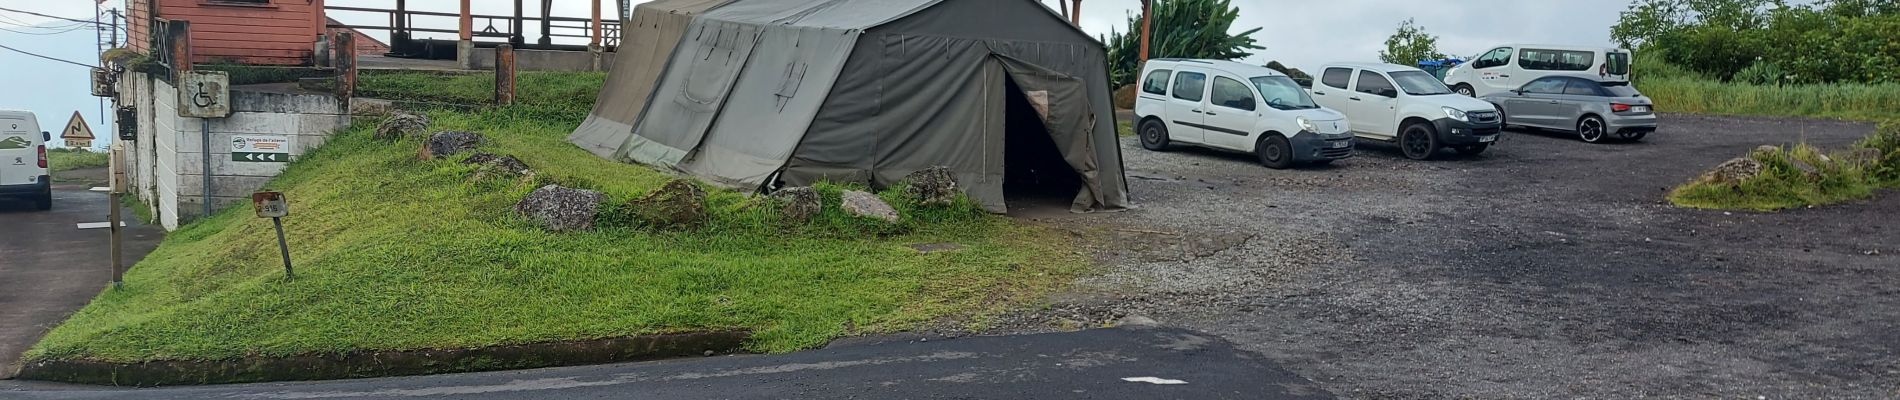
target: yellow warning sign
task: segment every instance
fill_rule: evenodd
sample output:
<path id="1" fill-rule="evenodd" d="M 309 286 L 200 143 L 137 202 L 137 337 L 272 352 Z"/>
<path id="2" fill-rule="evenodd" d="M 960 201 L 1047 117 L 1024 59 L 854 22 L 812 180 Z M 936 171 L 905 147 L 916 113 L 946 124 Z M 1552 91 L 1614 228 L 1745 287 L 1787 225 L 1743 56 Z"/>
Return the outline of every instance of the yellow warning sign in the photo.
<path id="1" fill-rule="evenodd" d="M 95 138 L 93 133 L 83 119 L 79 111 L 75 111 L 62 133 L 60 137 L 63 139 L 74 140 L 85 140 L 89 141 Z"/>

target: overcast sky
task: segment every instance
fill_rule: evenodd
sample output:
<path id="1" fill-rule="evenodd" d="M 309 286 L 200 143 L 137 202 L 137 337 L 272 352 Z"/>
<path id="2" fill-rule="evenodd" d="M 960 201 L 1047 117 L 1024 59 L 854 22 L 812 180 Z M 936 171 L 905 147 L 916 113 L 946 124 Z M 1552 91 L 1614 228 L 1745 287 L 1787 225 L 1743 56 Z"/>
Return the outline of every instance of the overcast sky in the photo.
<path id="1" fill-rule="evenodd" d="M 1273 59 L 1310 72 L 1323 63 L 1337 61 L 1372 61 L 1401 21 L 1412 17 L 1430 33 L 1440 36 L 1440 50 L 1455 55 L 1471 55 L 1505 42 L 1609 45 L 1608 29 L 1628 3 L 1624 0 L 1321 0 L 1233 0 L 1240 13 L 1233 32 L 1262 27 L 1254 36 L 1265 48 L 1243 62 L 1264 63 Z M 87 110 L 87 118 L 98 117 L 97 104 L 87 93 L 85 69 L 0 50 L 0 108 L 27 108 L 39 113 L 43 125 L 63 124 L 73 110 Z M 0 44 L 84 63 L 95 63 L 92 31 L 64 32 L 26 26 L 62 23 L 45 18 L 0 10 L 0 28 L 19 32 L 0 31 Z M 1083 0 L 1082 29 L 1095 36 L 1125 26 L 1127 16 L 1140 10 L 1138 0 Z M 1 7 L 88 20 L 94 13 L 92 0 L 0 0 Z M 590 15 L 588 0 L 556 0 L 555 15 L 582 17 Z M 512 14 L 512 0 L 473 0 L 479 14 Z M 384 24 L 387 18 L 376 14 L 336 12 L 332 17 L 350 24 Z M 456 2 L 446 0 L 410 1 L 412 9 L 454 13 Z M 326 0 L 331 6 L 393 7 L 394 0 Z M 416 24 L 455 28 L 454 19 L 418 20 Z M 124 0 L 107 0 L 105 8 L 123 8 Z M 539 15 L 536 1 L 527 1 L 528 14 Z M 614 15 L 613 1 L 605 1 L 607 15 Z M 1053 8 L 1058 0 L 1040 0 Z M 529 27 L 530 41 L 539 34 Z M 35 90 L 15 90 L 24 85 Z"/>

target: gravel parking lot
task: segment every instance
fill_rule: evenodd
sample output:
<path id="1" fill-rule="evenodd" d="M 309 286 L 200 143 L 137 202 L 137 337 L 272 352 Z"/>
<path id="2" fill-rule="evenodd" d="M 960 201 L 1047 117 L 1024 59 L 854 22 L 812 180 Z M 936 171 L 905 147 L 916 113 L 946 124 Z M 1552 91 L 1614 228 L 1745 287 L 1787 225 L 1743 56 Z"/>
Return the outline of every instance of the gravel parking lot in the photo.
<path id="1" fill-rule="evenodd" d="M 1247 156 L 1188 149 L 1157 153 L 1141 149 L 1131 136 L 1122 145 L 1138 210 L 1111 214 L 1019 213 L 1094 238 L 1102 267 L 1044 310 L 1002 322 L 1029 331 L 1059 321 L 1091 324 L 1135 314 L 1228 337 L 1349 398 L 1626 398 L 1639 397 L 1900 398 L 1900 193 L 1888 192 L 1871 201 L 1770 214 L 1676 209 L 1662 199 L 1667 189 L 1756 146 L 1804 141 L 1828 147 L 1844 146 L 1872 131 L 1872 125 L 1818 120 L 1665 115 L 1661 131 L 1640 143 L 1589 145 L 1562 134 L 1515 131 L 1485 155 L 1426 162 L 1405 161 L 1391 145 L 1362 145 L 1356 157 L 1330 166 L 1291 170 L 1266 170 Z"/>

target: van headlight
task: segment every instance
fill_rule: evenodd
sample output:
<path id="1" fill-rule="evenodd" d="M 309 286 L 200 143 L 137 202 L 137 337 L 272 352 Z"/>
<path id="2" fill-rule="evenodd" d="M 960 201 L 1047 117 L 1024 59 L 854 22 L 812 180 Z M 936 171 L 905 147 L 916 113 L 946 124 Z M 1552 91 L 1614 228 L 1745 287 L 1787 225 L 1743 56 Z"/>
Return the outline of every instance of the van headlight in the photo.
<path id="1" fill-rule="evenodd" d="M 1307 117 L 1301 116 L 1296 117 L 1296 123 L 1303 131 L 1315 133 L 1325 133 L 1319 131 L 1316 127 Z"/>
<path id="2" fill-rule="evenodd" d="M 1456 109 L 1449 107 L 1442 107 L 1444 113 L 1450 118 L 1460 121 L 1467 121 L 1467 115 L 1464 111 Z"/>

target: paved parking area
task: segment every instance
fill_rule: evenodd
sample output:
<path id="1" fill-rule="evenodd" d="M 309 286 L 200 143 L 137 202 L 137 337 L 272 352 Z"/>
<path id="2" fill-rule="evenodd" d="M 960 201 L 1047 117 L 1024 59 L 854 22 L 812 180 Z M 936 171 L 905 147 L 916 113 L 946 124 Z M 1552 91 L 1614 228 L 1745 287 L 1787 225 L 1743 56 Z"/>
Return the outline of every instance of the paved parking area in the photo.
<path id="1" fill-rule="evenodd" d="M 16 371 L 20 355 L 47 331 L 84 305 L 110 283 L 109 229 L 76 230 L 76 223 L 108 221 L 109 201 L 105 193 L 88 191 L 86 185 L 57 185 L 54 195 L 54 208 L 49 211 L 34 210 L 30 202 L 0 201 L 0 269 L 0 377 L 11 377 Z M 140 224 L 125 210 L 128 227 L 124 232 L 123 259 L 128 267 L 156 247 L 163 234 L 162 228 Z"/>
<path id="2" fill-rule="evenodd" d="M 1221 335 L 1350 398 L 1628 398 L 1648 396 L 1776 398 L 1900 398 L 1900 212 L 1900 193 L 1890 191 L 1872 201 L 1774 213 L 1705 211 L 1673 208 L 1662 198 L 1667 189 L 1758 145 L 1805 142 L 1842 147 L 1872 131 L 1872 125 L 1818 120 L 1665 115 L 1662 130 L 1640 143 L 1592 145 L 1555 133 L 1515 132 L 1483 156 L 1426 162 L 1405 161 L 1392 146 L 1363 145 L 1356 158 L 1327 167 L 1276 171 L 1260 167 L 1248 157 L 1192 149 L 1151 153 L 1124 137 L 1123 150 L 1140 210 L 1104 215 L 1043 215 L 1038 219 L 1099 239 L 1103 270 L 1046 309 L 1006 322 L 1031 331 L 1060 320 L 1099 321 L 1134 313 Z"/>

